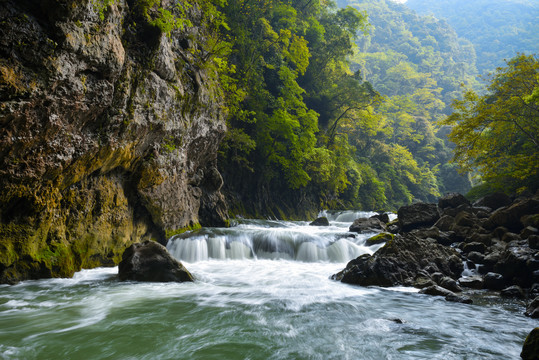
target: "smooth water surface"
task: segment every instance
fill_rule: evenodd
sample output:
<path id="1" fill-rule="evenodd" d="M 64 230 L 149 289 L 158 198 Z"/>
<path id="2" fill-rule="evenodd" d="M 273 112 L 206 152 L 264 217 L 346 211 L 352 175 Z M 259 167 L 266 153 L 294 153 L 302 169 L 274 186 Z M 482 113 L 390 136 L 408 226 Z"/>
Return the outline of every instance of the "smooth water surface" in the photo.
<path id="1" fill-rule="evenodd" d="M 441 298 L 417 294 L 414 289 L 397 288 L 391 289 L 355 287 L 330 280 L 329 276 L 345 267 L 344 257 L 375 250 L 364 246 L 364 237 L 347 237 L 345 226 L 334 223 L 328 228 L 313 228 L 304 223 L 245 221 L 236 228 L 207 230 L 171 241 L 169 247 L 176 255 L 181 247 L 176 242 L 184 243 L 191 237 L 196 244 L 185 254 L 193 258 L 183 263 L 197 278 L 196 283 L 150 283 L 118 282 L 116 267 L 80 271 L 73 279 L 53 279 L 24 282 L 14 286 L 0 285 L 0 358 L 7 359 L 518 359 L 524 338 L 538 322 L 523 316 L 524 304 L 486 301 L 481 305 L 467 305 L 447 302 Z M 333 253 L 328 248 L 343 240 L 349 252 Z M 301 248 L 313 246 L 317 251 L 301 252 Z M 262 236 L 265 228 L 274 242 Z"/>

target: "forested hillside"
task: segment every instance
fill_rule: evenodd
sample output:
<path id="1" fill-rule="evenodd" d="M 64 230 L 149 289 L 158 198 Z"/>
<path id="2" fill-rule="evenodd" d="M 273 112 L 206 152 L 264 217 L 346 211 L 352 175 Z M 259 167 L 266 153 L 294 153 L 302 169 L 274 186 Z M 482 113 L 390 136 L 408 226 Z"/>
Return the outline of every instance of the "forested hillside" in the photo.
<path id="1" fill-rule="evenodd" d="M 433 122 L 448 112 L 447 107 L 462 82 L 473 82 L 474 60 L 472 46 L 458 38 L 447 26 L 433 19 L 419 17 L 404 7 L 383 0 L 377 1 L 354 2 L 353 7 L 343 7 L 315 1 L 293 2 L 273 0 L 264 3 L 235 0 L 220 8 L 224 20 L 220 42 L 215 51 L 223 60 L 221 77 L 227 97 L 229 131 L 221 147 L 219 163 L 225 180 L 225 192 L 234 211 L 255 215 L 270 214 L 283 217 L 300 209 L 315 211 L 322 207 L 378 209 L 393 208 L 417 199 L 432 200 L 445 191 L 465 191 L 470 187 L 467 178 L 456 174 L 454 166 L 448 164 L 452 151 Z"/>
<path id="2" fill-rule="evenodd" d="M 481 74 L 494 71 L 496 67 L 504 65 L 504 59 L 508 60 L 514 57 L 517 53 L 535 53 L 539 51 L 539 2 L 532 0 L 446 0 L 442 1 L 422 0 L 408 0 L 406 5 L 421 14 L 432 14 L 440 19 L 445 19 L 456 31 L 458 35 L 469 40 L 474 44 L 477 55 L 477 67 Z"/>

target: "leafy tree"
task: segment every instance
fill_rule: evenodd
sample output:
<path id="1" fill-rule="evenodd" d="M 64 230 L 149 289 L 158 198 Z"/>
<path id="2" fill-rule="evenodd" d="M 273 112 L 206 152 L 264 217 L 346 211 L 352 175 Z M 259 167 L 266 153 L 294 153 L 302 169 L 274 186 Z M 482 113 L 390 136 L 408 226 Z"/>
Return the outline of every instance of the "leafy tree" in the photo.
<path id="1" fill-rule="evenodd" d="M 454 126 L 449 136 L 456 144 L 455 161 L 465 170 L 477 169 L 484 176 L 484 180 L 514 189 L 526 186 L 535 190 L 539 183 L 539 106 L 536 95 L 539 84 L 539 62 L 536 55 L 519 54 L 503 67 L 498 68 L 492 79 L 485 95 L 480 95 L 470 90 L 465 92 L 463 99 L 453 103 L 454 113 L 443 122 Z"/>

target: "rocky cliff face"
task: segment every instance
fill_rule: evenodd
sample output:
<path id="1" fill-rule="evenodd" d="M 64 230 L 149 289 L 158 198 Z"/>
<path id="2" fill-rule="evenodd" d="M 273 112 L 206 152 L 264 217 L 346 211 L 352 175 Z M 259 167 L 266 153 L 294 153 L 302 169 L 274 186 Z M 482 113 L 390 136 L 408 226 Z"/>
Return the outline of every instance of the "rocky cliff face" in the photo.
<path id="1" fill-rule="evenodd" d="M 188 18 L 193 26 L 175 29 L 168 33 L 150 20 L 163 15 L 162 8 L 177 11 L 172 1 L 112 0 L 103 1 L 87 0 L 6 0 L 0 7 L 0 283 L 40 277 L 70 276 L 82 267 L 93 267 L 118 263 L 125 248 L 135 241 L 152 238 L 163 243 L 168 235 L 183 228 L 204 225 L 225 225 L 226 207 L 220 192 L 223 180 L 216 168 L 217 147 L 225 130 L 224 115 L 216 87 L 215 72 L 198 66 L 194 54 L 202 52 L 207 31 L 201 19 L 202 13 L 195 2 L 182 16 Z"/>

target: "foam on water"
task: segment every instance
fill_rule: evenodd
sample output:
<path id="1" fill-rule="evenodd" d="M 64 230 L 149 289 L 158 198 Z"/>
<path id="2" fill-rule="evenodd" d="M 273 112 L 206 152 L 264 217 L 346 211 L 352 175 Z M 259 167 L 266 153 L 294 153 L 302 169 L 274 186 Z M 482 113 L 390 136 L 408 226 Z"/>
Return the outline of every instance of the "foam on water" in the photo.
<path id="1" fill-rule="evenodd" d="M 380 245 L 369 247 L 365 246 L 365 240 L 373 234 L 365 234 L 361 235 L 348 232 L 348 228 L 355 217 L 368 216 L 375 213 L 361 212 L 341 212 L 333 217 L 329 227 L 309 226 L 307 222 L 280 222 L 270 221 L 266 222 L 249 220 L 230 228 L 205 229 L 180 235 L 170 239 L 167 245 L 168 250 L 178 259 L 190 262 L 203 261 L 210 259 L 291 259 L 304 262 L 318 262 L 322 261 L 339 262 L 346 262 L 362 254 L 373 253 Z"/>

